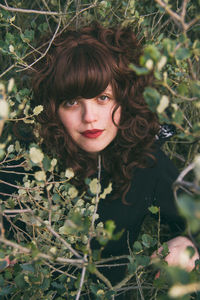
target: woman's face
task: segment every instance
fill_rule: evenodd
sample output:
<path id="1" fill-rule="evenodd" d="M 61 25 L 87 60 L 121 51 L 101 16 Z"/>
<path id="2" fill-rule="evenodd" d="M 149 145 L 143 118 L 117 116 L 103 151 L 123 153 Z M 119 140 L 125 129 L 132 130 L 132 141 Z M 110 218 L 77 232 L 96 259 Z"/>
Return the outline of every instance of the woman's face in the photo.
<path id="1" fill-rule="evenodd" d="M 70 103 L 63 103 L 59 108 L 58 112 L 60 119 L 64 126 L 66 130 L 73 140 L 79 147 L 87 152 L 92 153 L 97 153 L 101 151 L 107 147 L 113 140 L 116 136 L 118 128 L 114 124 L 112 120 L 112 113 L 115 106 L 116 102 L 113 96 L 111 85 L 109 85 L 104 92 L 94 98 L 88 99 L 82 99 L 74 100 Z M 117 125 L 119 124 L 121 112 L 120 106 L 116 111 L 114 115 L 114 120 Z"/>

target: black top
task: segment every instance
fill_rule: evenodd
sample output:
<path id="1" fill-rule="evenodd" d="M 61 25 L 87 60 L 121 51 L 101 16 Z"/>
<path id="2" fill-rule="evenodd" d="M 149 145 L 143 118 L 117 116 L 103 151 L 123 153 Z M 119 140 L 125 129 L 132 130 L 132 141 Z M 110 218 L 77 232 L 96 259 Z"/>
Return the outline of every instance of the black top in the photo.
<path id="1" fill-rule="evenodd" d="M 155 154 L 156 161 L 153 166 L 146 168 L 138 168 L 134 173 L 130 189 L 126 196 L 126 200 L 130 205 L 123 204 L 121 198 L 112 201 L 107 201 L 103 199 L 100 200 L 98 211 L 100 217 L 99 221 L 113 220 L 116 225 L 116 232 L 125 229 L 125 231 L 120 242 L 116 241 L 110 242 L 106 249 L 106 255 L 117 255 L 125 253 L 127 249 L 127 231 L 129 231 L 130 246 L 137 239 L 142 223 L 146 215 L 150 214 L 148 207 L 154 205 L 160 207 L 161 217 L 161 223 L 169 223 L 173 233 L 179 233 L 183 228 L 183 224 L 182 219 L 178 214 L 177 208 L 173 196 L 172 185 L 178 176 L 178 172 L 173 164 L 160 148 Z"/>
<path id="2" fill-rule="evenodd" d="M 148 208 L 153 205 L 160 207 L 161 219 L 161 223 L 167 223 L 169 226 L 169 234 L 171 238 L 180 234 L 184 229 L 184 221 L 178 214 L 177 208 L 173 196 L 172 185 L 178 176 L 178 172 L 169 158 L 165 155 L 163 151 L 159 149 L 155 154 L 156 162 L 150 167 L 136 170 L 132 179 L 131 187 L 126 196 L 126 201 L 132 205 L 123 204 L 121 198 L 112 201 L 108 201 L 103 199 L 100 200 L 98 211 L 99 217 L 98 221 L 114 220 L 116 227 L 116 231 L 125 230 L 120 240 L 114 241 L 109 241 L 102 253 L 103 257 L 117 256 L 129 253 L 128 248 L 128 243 L 132 248 L 134 241 L 137 240 L 142 224 L 146 215 L 151 214 Z M 109 269 L 100 269 L 111 281 L 114 284 L 123 278 L 125 269 L 113 267 Z M 94 243 L 93 248 L 98 245 Z"/>

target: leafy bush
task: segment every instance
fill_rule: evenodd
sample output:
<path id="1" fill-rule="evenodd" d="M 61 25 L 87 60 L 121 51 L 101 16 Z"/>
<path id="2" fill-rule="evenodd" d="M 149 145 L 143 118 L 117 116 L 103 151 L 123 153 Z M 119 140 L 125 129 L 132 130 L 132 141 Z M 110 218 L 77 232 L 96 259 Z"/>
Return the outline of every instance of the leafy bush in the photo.
<path id="1" fill-rule="evenodd" d="M 153 72 L 155 76 L 155 87 L 147 87 L 144 92 L 144 96 L 150 108 L 158 113 L 161 122 L 175 125 L 177 132 L 176 136 L 164 145 L 164 149 L 180 169 L 180 174 L 174 186 L 175 197 L 180 211 L 187 220 L 188 231 L 196 244 L 200 244 L 200 195 L 199 191 L 200 175 L 200 160 L 199 147 L 200 125 L 199 119 L 200 105 L 200 85 L 199 74 L 200 66 L 199 15 L 200 1 L 187 1 L 135 0 L 123 1 L 116 0 L 100 1 L 58 1 L 50 0 L 32 1 L 28 0 L 20 1 L 10 0 L 0 5 L 1 32 L 0 47 L 1 78 L 0 93 L 0 132 L 1 136 L 0 153 L 0 171 L 6 178 L 0 182 L 5 188 L 1 191 L 0 236 L 0 299 L 78 299 L 90 291 L 96 299 L 112 299 L 114 294 L 127 292 L 132 299 L 195 299 L 200 288 L 200 268 L 198 264 L 195 271 L 189 274 L 182 269 L 167 266 L 162 259 L 154 270 L 150 263 L 150 256 L 156 245 L 160 246 L 159 235 L 160 225 L 147 219 L 138 241 L 134 243 L 133 250 L 127 258 L 129 262 L 127 276 L 124 280 L 113 287 L 107 278 L 103 275 L 98 267 L 103 262 L 100 251 L 91 251 L 91 239 L 95 236 L 103 248 L 110 239 L 119 239 L 120 233 L 114 235 L 114 222 L 98 223 L 97 209 L 99 200 L 112 190 L 110 186 L 102 192 L 98 179 L 87 179 L 88 190 L 80 194 L 72 184 L 73 172 L 68 168 L 65 173 L 59 171 L 56 157 L 50 157 L 41 151 L 37 125 L 34 117 L 42 111 L 42 106 L 31 108 L 31 90 L 26 70 L 35 66 L 29 63 L 29 57 L 35 53 L 39 54 L 38 60 L 46 53 L 56 35 L 71 25 L 79 27 L 96 19 L 105 26 L 113 25 L 131 26 L 145 47 L 139 66 L 130 65 L 138 75 Z M 51 32 L 52 39 L 45 43 L 46 51 L 41 54 L 38 40 L 45 36 L 47 32 Z M 14 174 L 18 179 L 17 183 L 9 184 L 5 179 Z M 162 268 L 159 279 L 153 280 L 157 267 Z M 1 217 L 5 217 L 10 229 L 5 231 Z M 176 192 L 178 187 L 183 188 L 183 193 L 177 197 Z M 159 210 L 153 206 L 150 211 L 154 214 L 159 214 Z M 6 193 L 6 186 L 14 191 L 10 194 Z M 8 268 L 8 258 L 14 265 Z M 167 248 L 164 244 L 163 257 L 167 252 Z M 93 274 L 100 280 L 95 283 Z M 115 263 L 120 262 L 120 258 L 115 258 Z M 189 190 L 189 194 L 184 191 Z"/>

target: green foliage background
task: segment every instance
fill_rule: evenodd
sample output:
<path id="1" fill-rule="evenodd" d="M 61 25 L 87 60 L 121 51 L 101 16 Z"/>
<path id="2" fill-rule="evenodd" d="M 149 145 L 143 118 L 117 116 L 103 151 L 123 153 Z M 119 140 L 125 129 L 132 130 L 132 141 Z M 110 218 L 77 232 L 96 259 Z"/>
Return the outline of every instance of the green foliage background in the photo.
<path id="1" fill-rule="evenodd" d="M 12 173 L 8 163 L 25 168 L 23 183 L 15 183 L 16 192 L 12 195 L 0 194 L 0 226 L 1 231 L 0 242 L 0 299 L 78 299 L 92 291 L 94 299 L 114 299 L 114 295 L 126 292 L 124 299 L 199 299 L 200 281 L 200 273 L 199 266 L 190 274 L 179 268 L 168 267 L 162 260 L 154 268 L 150 264 L 150 256 L 155 247 L 160 245 L 159 234 L 160 226 L 147 219 L 140 237 L 130 252 L 127 277 L 120 283 L 113 287 L 109 281 L 102 275 L 98 266 L 102 261 L 100 253 L 91 253 L 90 242 L 92 235 L 96 237 L 103 247 L 110 239 L 118 238 L 114 233 L 114 225 L 111 221 L 106 224 L 95 223 L 98 200 L 110 192 L 110 188 L 101 192 L 98 180 L 88 180 L 88 190 L 81 195 L 69 181 L 73 175 L 71 170 L 59 173 L 56 159 L 42 153 L 35 116 L 40 113 L 41 107 L 31 108 L 31 92 L 29 80 L 26 70 L 30 68 L 29 57 L 37 52 L 37 59 L 45 55 L 55 36 L 71 25 L 78 27 L 96 20 L 106 26 L 131 26 L 144 46 L 144 53 L 140 60 L 140 66 L 130 65 L 138 75 L 154 71 L 155 85 L 144 90 L 144 96 L 151 109 L 158 112 L 161 123 L 175 124 L 177 131 L 176 136 L 164 145 L 164 149 L 180 170 L 180 175 L 175 184 L 174 190 L 177 203 L 188 224 L 187 232 L 196 244 L 200 245 L 200 159 L 199 148 L 200 126 L 200 42 L 199 38 L 200 22 L 200 0 L 189 1 L 131 0 L 113 0 L 103 1 L 93 0 L 57 1 L 53 0 L 21 1 L 7 0 L 0 3 L 0 51 L 1 79 L 0 92 L 0 173 Z M 41 53 L 37 43 L 50 32 L 52 38 L 45 43 L 46 51 Z M 12 238 L 8 238 L 8 233 L 4 231 L 2 220 L 3 215 L 11 224 Z M 7 267 L 6 256 L 17 261 L 12 267 Z M 157 280 L 153 280 L 157 267 L 161 267 L 161 277 Z M 176 188 L 180 186 L 183 190 L 182 196 L 176 197 Z M 96 284 L 93 279 L 93 273 L 100 279 Z M 159 214 L 157 208 L 151 208 L 152 213 Z M 25 228 L 20 230 L 19 221 L 23 222 Z"/>

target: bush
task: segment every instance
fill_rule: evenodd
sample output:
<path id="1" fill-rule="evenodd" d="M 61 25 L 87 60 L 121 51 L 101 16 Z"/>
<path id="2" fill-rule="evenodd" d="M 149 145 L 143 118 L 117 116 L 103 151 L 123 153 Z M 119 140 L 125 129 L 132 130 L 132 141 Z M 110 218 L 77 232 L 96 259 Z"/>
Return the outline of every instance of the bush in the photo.
<path id="1" fill-rule="evenodd" d="M 103 247 L 111 239 L 117 239 L 120 234 L 114 234 L 115 225 L 111 222 L 104 224 L 98 222 L 97 208 L 99 200 L 112 190 L 110 186 L 102 192 L 98 179 L 88 179 L 88 190 L 81 195 L 72 184 L 73 171 L 68 169 L 64 172 L 59 171 L 56 157 L 50 157 L 40 149 L 41 140 L 38 136 L 38 126 L 34 118 L 43 110 L 41 106 L 31 107 L 31 90 L 27 70 L 47 52 L 55 36 L 71 25 L 79 27 L 95 20 L 106 26 L 131 26 L 144 46 L 144 52 L 140 60 L 140 66 L 130 65 L 138 75 L 153 72 L 155 76 L 155 87 L 147 87 L 144 92 L 145 99 L 151 109 L 157 112 L 161 123 L 173 124 L 177 131 L 177 135 L 164 145 L 164 149 L 179 168 L 180 174 L 174 186 L 175 197 L 180 211 L 187 221 L 187 230 L 196 244 L 200 244 L 200 195 L 199 191 L 200 171 L 199 139 L 200 133 L 199 113 L 200 109 L 200 82 L 199 77 L 200 63 L 200 42 L 198 38 L 200 17 L 197 13 L 200 7 L 200 1 L 163 1 L 159 0 L 123 1 L 116 0 L 100 1 L 56 1 L 52 0 L 32 1 L 28 0 L 20 1 L 10 0 L 0 5 L 1 32 L 0 47 L 1 78 L 0 91 L 0 132 L 1 136 L 0 153 L 0 166 L 2 191 L 0 195 L 0 227 L 1 231 L 0 242 L 0 299 L 78 299 L 90 291 L 96 299 L 110 299 L 117 293 L 127 292 L 132 299 L 195 299 L 200 288 L 200 271 L 199 266 L 189 274 L 182 269 L 169 267 L 162 261 L 157 264 L 161 269 L 161 277 L 155 281 L 150 262 L 151 251 L 160 242 L 157 233 L 160 224 L 149 225 L 153 220 L 146 220 L 141 234 L 128 257 L 128 275 L 124 280 L 113 287 L 109 281 L 99 270 L 98 266 L 102 261 L 100 252 L 91 252 L 90 241 L 94 235 Z M 39 52 L 38 41 L 45 37 L 50 31 L 52 38 L 43 45 L 47 48 L 44 53 Z M 29 57 L 37 53 L 37 58 L 30 66 Z M 176 197 L 176 191 L 179 186 L 184 191 L 180 196 Z M 159 214 L 158 208 L 151 207 L 152 213 Z M 93 273 L 100 279 L 97 283 L 93 279 Z M 8 267 L 8 259 L 13 262 L 13 266 Z M 8 183 L 12 176 L 17 182 Z M 165 253 L 168 250 L 164 244 Z M 121 258 L 115 258 L 117 263 Z"/>

